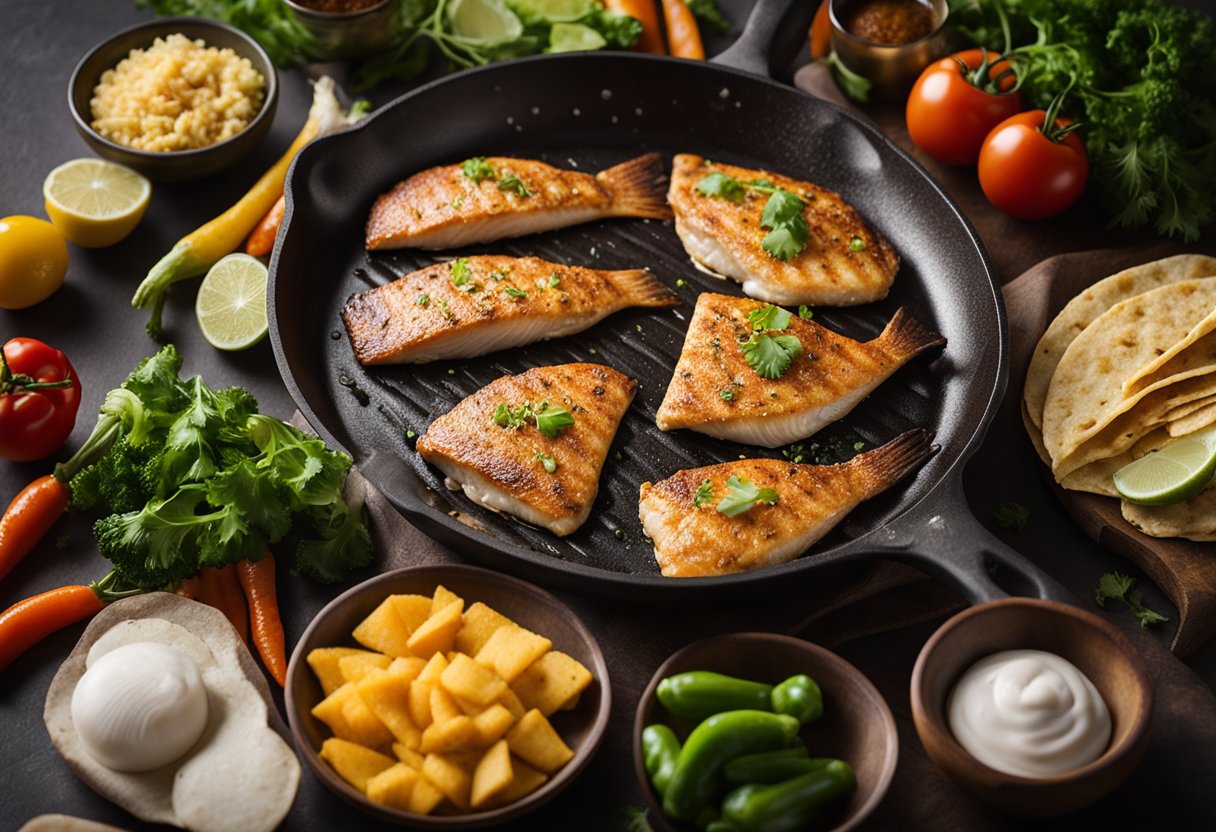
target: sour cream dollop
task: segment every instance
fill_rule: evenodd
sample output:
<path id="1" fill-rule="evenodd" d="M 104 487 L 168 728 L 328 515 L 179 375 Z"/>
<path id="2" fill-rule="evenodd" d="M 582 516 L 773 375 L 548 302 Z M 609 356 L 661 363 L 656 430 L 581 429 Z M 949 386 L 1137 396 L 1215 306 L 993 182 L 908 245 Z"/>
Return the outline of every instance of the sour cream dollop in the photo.
<path id="1" fill-rule="evenodd" d="M 124 645 L 106 653 L 90 665 L 77 684 L 71 700 L 71 714 L 76 732 L 85 751 L 100 764 L 115 771 L 136 772 L 152 770 L 172 762 L 187 752 L 204 732 L 208 716 L 207 692 L 199 670 L 193 659 L 168 644 L 145 642 Z"/>
<path id="2" fill-rule="evenodd" d="M 1035 650 L 1002 651 L 979 661 L 965 672 L 954 687 L 947 704 L 948 723 L 956 739 L 973 756 L 995 770 L 1026 777 L 1041 777 L 1072 771 L 1097 759 L 1106 750 L 1112 730 L 1109 709 L 1090 680 L 1070 662 L 1052 653 Z"/>

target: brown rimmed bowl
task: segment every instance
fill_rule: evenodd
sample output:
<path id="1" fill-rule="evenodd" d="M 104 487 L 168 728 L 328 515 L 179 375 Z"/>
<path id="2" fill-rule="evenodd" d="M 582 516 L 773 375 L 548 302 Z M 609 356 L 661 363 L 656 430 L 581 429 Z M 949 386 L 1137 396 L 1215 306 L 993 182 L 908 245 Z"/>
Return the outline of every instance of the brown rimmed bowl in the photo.
<path id="1" fill-rule="evenodd" d="M 1133 770 L 1147 749 L 1154 695 L 1145 662 L 1129 640 L 1117 628 L 1097 616 L 1067 604 L 1028 598 L 1007 598 L 970 607 L 944 623 L 924 645 L 914 668 L 911 684 L 911 704 L 917 732 L 932 762 L 953 782 L 1002 813 L 1026 817 L 1047 817 L 1065 814 L 1089 806 L 1117 788 Z M 1075 665 L 1093 683 L 1105 701 L 1112 717 L 1112 738 L 1105 752 L 1092 763 L 1067 773 L 1036 778 L 1017 776 L 998 771 L 978 761 L 958 743 L 949 729 L 946 714 L 947 700 L 958 678 L 977 661 L 996 652 L 1014 649 L 1035 649 L 1055 653 Z"/>
<path id="2" fill-rule="evenodd" d="M 662 801 L 649 782 L 642 753 L 641 734 L 646 726 L 660 721 L 671 726 L 682 742 L 694 725 L 668 714 L 655 695 L 660 680 L 684 671 L 705 670 L 772 684 L 802 672 L 812 677 L 822 690 L 824 713 L 819 719 L 802 727 L 801 735 L 812 757 L 834 757 L 849 762 L 856 774 L 858 789 L 848 801 L 825 814 L 817 832 L 844 832 L 860 825 L 881 802 L 893 778 L 898 757 L 898 736 L 894 718 L 884 698 L 863 673 L 840 657 L 808 641 L 772 633 L 739 633 L 712 637 L 680 649 L 658 668 L 641 698 L 633 726 L 633 763 L 655 827 L 673 832 L 693 832 L 695 825 L 671 820 L 662 813 Z"/>
<path id="3" fill-rule="evenodd" d="M 265 136 L 272 124 L 278 101 L 278 82 L 275 67 L 259 44 L 244 32 L 222 23 L 195 17 L 171 17 L 158 19 L 127 28 L 102 41 L 81 59 L 71 77 L 68 88 L 68 105 L 77 131 L 94 152 L 106 159 L 128 166 L 154 181 L 167 182 L 201 178 L 227 168 L 249 153 Z M 168 152 L 158 152 L 135 149 L 104 138 L 92 128 L 91 99 L 102 74 L 127 57 L 131 50 L 148 48 L 157 38 L 179 33 L 193 40 L 201 39 L 207 47 L 230 48 L 239 56 L 247 59 L 265 79 L 264 96 L 260 110 L 244 130 L 231 138 L 203 148 Z"/>
<path id="4" fill-rule="evenodd" d="M 317 779 L 338 797 L 379 820 L 415 828 L 452 830 L 491 827 L 532 813 L 569 786 L 591 760 L 602 741 L 612 705 L 607 665 L 594 637 L 570 609 L 553 596 L 532 584 L 485 569 L 465 565 L 415 566 L 384 573 L 355 586 L 332 601 L 312 621 L 294 649 L 288 668 L 285 698 L 288 721 L 298 753 Z M 576 755 L 540 788 L 515 803 L 489 811 L 460 815 L 421 815 L 405 812 L 374 803 L 340 777 L 318 754 L 324 740 L 332 735 L 327 726 L 311 715 L 312 708 L 323 699 L 320 685 L 307 662 L 307 654 L 316 647 L 358 646 L 351 636 L 352 630 L 390 594 L 405 593 L 431 594 L 440 583 L 470 603 L 482 602 L 521 625 L 552 640 L 553 649 L 565 652 L 585 665 L 595 677 L 572 711 L 558 711 L 549 719 Z"/>

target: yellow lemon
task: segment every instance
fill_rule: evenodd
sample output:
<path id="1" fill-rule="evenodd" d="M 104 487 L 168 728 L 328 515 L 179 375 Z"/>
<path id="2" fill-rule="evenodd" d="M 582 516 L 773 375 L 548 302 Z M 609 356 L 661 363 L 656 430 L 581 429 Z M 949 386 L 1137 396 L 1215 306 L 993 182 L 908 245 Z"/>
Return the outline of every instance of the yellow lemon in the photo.
<path id="1" fill-rule="evenodd" d="M 84 158 L 70 161 L 52 170 L 44 181 L 43 190 L 47 215 L 66 239 L 81 246 L 95 248 L 113 245 L 131 233 L 142 218 L 151 194 L 151 185 L 145 177 L 124 166 L 98 159 Z"/>
<path id="2" fill-rule="evenodd" d="M 11 216 L 0 219 L 0 308 L 19 309 L 34 305 L 46 299 L 62 285 L 68 265 L 68 252 L 63 237 L 55 227 L 46 221 L 28 216 Z"/>

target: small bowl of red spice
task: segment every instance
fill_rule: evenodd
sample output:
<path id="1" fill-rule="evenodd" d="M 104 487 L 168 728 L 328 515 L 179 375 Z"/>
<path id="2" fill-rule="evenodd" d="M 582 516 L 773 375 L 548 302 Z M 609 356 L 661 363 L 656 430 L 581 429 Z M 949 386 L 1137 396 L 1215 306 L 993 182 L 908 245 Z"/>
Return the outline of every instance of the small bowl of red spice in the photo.
<path id="1" fill-rule="evenodd" d="M 906 96 L 918 76 L 928 64 L 944 55 L 947 50 L 944 26 L 948 13 L 947 0 L 830 0 L 829 9 L 832 44 L 840 60 L 850 69 L 870 81 L 872 97 L 882 100 L 899 100 Z"/>
<path id="2" fill-rule="evenodd" d="M 382 52 L 390 45 L 398 27 L 399 0 L 281 0 L 296 19 L 313 36 L 314 43 L 310 51 L 313 58 L 324 61 L 352 60 L 371 56 Z"/>

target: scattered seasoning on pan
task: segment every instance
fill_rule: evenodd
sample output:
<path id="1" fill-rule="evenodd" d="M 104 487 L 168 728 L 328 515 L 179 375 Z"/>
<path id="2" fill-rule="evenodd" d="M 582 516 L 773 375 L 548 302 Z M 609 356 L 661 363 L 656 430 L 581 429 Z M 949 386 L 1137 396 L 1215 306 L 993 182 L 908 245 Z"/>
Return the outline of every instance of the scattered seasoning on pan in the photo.
<path id="1" fill-rule="evenodd" d="M 635 328 L 638 333 L 642 333 L 643 331 L 642 325 L 639 323 L 640 324 L 635 324 Z"/>
<path id="2" fill-rule="evenodd" d="M 453 369 L 448 369 L 446 373 L 450 376 L 456 375 L 456 371 Z"/>
<path id="3" fill-rule="evenodd" d="M 330 334 L 331 339 L 336 341 L 341 339 L 341 335 L 340 331 L 336 330 L 332 330 Z"/>
<path id="4" fill-rule="evenodd" d="M 411 440 L 415 439 L 417 435 L 415 431 L 407 429 L 405 435 L 407 440 Z"/>
<path id="5" fill-rule="evenodd" d="M 614 536 L 619 540 L 624 541 L 626 538 L 626 534 L 622 528 L 618 528 L 614 530 Z"/>
<path id="6" fill-rule="evenodd" d="M 865 449 L 866 443 L 863 441 L 858 441 L 853 444 L 854 451 L 860 452 Z"/>
<path id="7" fill-rule="evenodd" d="M 360 405 L 366 407 L 370 402 L 370 397 L 363 389 L 359 387 L 355 381 L 345 374 L 341 374 L 338 379 L 339 384 L 347 388 L 355 398 Z"/>
<path id="8" fill-rule="evenodd" d="M 935 14 L 929 6 L 917 0 L 862 0 L 855 7 L 843 23 L 845 29 L 853 35 L 873 43 L 890 46 L 910 43 L 931 34 L 937 23 Z"/>
<path id="9" fill-rule="evenodd" d="M 593 355 L 598 354 L 598 352 L 596 348 L 592 347 L 588 349 L 589 354 Z"/>

